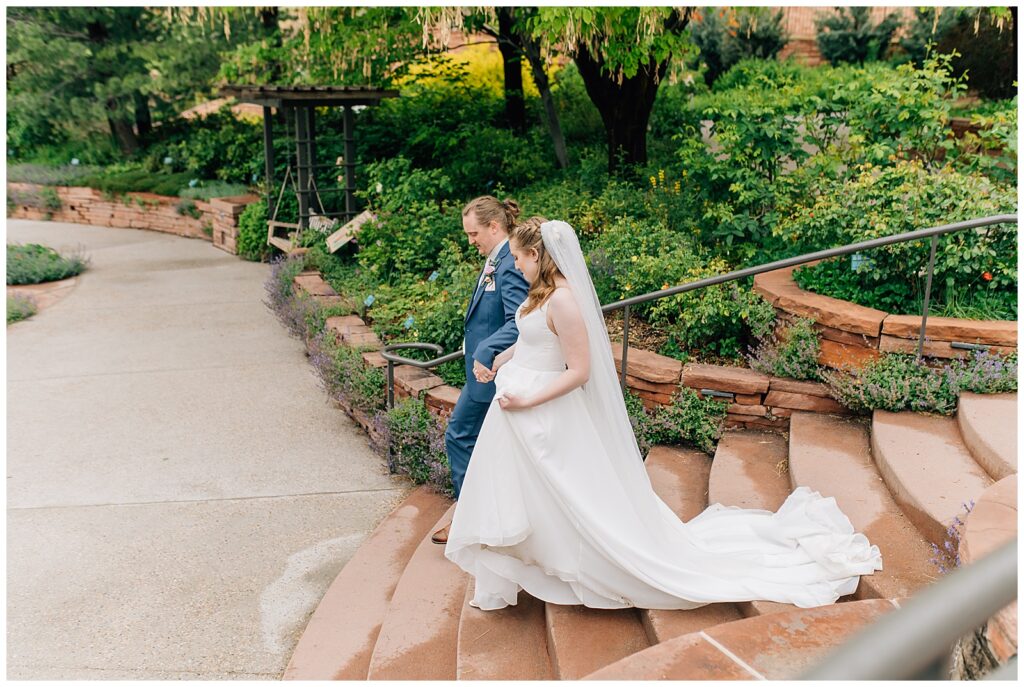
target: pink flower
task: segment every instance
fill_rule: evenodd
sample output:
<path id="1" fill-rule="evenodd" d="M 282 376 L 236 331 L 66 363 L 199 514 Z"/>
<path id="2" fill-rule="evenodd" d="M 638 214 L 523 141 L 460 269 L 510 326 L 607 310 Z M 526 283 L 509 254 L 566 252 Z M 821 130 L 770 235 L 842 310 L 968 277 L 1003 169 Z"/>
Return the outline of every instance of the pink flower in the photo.
<path id="1" fill-rule="evenodd" d="M 485 265 L 484 274 L 485 276 L 493 274 L 497 268 L 489 262 Z"/>

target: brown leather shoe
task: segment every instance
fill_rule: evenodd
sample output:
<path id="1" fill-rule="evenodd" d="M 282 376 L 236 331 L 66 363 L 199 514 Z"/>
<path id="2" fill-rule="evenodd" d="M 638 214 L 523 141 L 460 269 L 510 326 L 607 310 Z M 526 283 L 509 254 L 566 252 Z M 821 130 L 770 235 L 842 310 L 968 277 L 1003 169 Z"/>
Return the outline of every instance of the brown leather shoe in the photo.
<path id="1" fill-rule="evenodd" d="M 447 525 L 432 534 L 431 541 L 436 544 L 446 544 L 448 540 L 448 536 L 449 530 L 450 525 Z"/>

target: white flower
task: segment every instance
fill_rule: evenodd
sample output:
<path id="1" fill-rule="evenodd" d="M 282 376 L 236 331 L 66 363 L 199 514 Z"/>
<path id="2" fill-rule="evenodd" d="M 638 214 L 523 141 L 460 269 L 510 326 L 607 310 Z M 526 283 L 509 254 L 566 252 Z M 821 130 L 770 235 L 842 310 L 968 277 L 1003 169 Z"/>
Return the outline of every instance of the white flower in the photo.
<path id="1" fill-rule="evenodd" d="M 376 185 L 376 191 L 378 194 L 382 193 L 383 189 L 382 185 L 379 181 Z"/>
<path id="2" fill-rule="evenodd" d="M 163 164 L 168 165 L 172 164 L 173 162 L 173 158 L 169 156 L 168 156 L 163 159 Z"/>
<path id="3" fill-rule="evenodd" d="M 78 165 L 80 164 L 80 160 L 77 158 L 73 158 L 70 164 L 73 165 Z"/>

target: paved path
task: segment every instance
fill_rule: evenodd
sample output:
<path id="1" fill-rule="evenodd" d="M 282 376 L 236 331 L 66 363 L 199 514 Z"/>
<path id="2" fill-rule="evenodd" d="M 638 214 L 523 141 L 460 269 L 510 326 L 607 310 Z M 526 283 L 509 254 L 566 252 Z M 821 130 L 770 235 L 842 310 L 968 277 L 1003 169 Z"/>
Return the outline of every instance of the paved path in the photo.
<path id="1" fill-rule="evenodd" d="M 308 617 L 335 576 L 368 533 L 408 493 L 408 482 L 387 475 L 383 462 L 368 449 L 363 433 L 327 401 L 297 340 L 291 339 L 262 302 L 267 266 L 244 262 L 203 242 L 150 232 L 8 219 L 8 242 L 39 242 L 61 250 L 83 245 L 93 264 L 69 295 L 30 319 L 7 328 L 7 678 L 211 679 L 280 677 Z"/>

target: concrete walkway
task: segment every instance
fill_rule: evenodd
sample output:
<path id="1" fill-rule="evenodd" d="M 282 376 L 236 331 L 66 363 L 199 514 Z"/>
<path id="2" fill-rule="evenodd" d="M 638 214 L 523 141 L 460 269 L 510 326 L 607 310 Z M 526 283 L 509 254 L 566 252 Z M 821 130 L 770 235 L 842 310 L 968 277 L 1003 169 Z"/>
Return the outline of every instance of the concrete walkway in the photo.
<path id="1" fill-rule="evenodd" d="M 274 679 L 280 677 L 308 617 L 339 570 L 373 528 L 409 492 L 408 482 L 388 475 L 382 461 L 368 449 L 364 434 L 327 400 L 305 358 L 303 345 L 290 337 L 262 302 L 268 266 L 244 262 L 203 242 L 150 232 L 8 219 L 7 242 L 37 242 L 62 250 L 82 246 L 93 264 L 70 294 L 30 319 L 7 327 L 7 677 L 11 679 Z"/>

